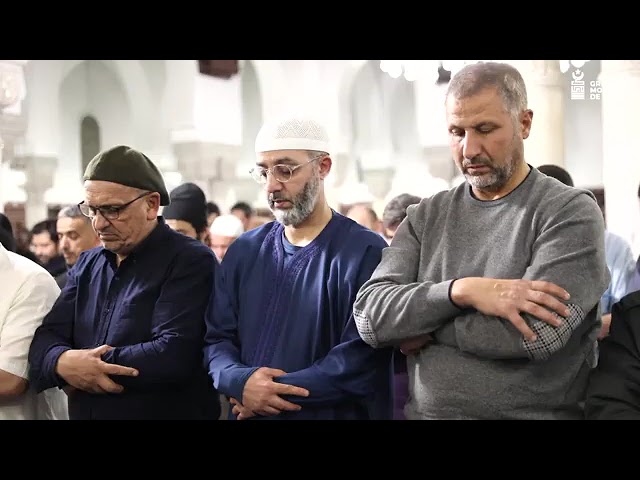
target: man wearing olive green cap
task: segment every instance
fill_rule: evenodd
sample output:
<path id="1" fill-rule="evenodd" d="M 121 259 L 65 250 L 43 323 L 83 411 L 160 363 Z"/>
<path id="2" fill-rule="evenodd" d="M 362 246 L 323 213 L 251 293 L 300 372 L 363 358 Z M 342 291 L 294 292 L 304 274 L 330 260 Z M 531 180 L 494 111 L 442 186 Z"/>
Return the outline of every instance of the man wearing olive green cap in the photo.
<path id="1" fill-rule="evenodd" d="M 79 205 L 83 214 L 90 218 L 103 246 L 82 252 L 68 276 L 68 281 L 59 298 L 36 332 L 29 352 L 30 380 L 37 392 L 56 386 L 66 390 L 69 396 L 69 419 L 217 419 L 220 411 L 219 398 L 202 365 L 202 352 L 205 327 L 204 316 L 212 289 L 217 263 L 212 251 L 200 242 L 173 231 L 158 214 L 159 207 L 170 202 L 162 176 L 151 160 L 140 151 L 120 145 L 99 153 L 88 165 L 84 175 L 85 198 Z"/>

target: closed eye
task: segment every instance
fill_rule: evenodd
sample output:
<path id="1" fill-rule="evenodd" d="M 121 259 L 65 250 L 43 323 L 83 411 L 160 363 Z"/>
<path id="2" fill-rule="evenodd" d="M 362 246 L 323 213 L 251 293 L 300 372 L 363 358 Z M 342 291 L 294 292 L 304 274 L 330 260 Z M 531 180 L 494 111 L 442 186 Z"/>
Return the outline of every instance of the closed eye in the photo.
<path id="1" fill-rule="evenodd" d="M 105 213 L 108 214 L 114 214 L 119 212 L 122 208 L 123 207 L 115 206 L 103 206 L 105 207 L 100 207 L 100 211 Z"/>

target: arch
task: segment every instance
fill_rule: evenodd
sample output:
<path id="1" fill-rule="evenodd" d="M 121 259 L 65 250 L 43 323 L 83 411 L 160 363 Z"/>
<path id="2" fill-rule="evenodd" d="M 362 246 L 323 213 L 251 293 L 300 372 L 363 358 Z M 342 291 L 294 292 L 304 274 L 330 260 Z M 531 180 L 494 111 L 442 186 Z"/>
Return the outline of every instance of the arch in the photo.
<path id="1" fill-rule="evenodd" d="M 262 115 L 265 120 L 273 116 L 278 114 L 280 106 L 283 102 L 283 85 L 287 85 L 285 72 L 281 62 L 274 60 L 248 60 L 244 61 L 251 64 L 255 72 L 260 92 L 269 92 L 269 96 L 262 96 L 261 101 L 261 107 Z"/>
<path id="2" fill-rule="evenodd" d="M 138 147 L 143 148 L 152 144 L 149 137 L 157 120 L 154 120 L 154 112 L 156 112 L 156 105 L 152 100 L 151 93 L 144 69 L 138 60 L 101 60 L 102 63 L 112 70 L 122 85 L 128 100 L 134 125 L 134 130 L 141 137 L 137 139 Z M 89 60 L 73 60 L 63 62 L 57 84 L 58 93 L 67 76 L 80 64 Z"/>

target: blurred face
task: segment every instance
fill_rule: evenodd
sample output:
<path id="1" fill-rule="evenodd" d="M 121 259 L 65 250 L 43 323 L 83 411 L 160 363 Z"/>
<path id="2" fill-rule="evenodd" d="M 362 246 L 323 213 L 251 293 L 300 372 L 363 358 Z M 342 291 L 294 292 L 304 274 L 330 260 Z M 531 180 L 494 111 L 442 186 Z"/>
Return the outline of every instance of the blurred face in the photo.
<path id="1" fill-rule="evenodd" d="M 101 245 L 97 234 L 93 229 L 88 219 L 80 217 L 72 218 L 66 218 L 59 218 L 57 221 L 57 229 L 59 241 L 59 249 L 64 258 L 67 266 L 74 266 L 81 252 Z"/>
<path id="2" fill-rule="evenodd" d="M 474 190 L 498 193 L 513 188 L 509 183 L 515 171 L 524 164 L 524 151 L 523 140 L 529 136 L 532 118 L 531 110 L 523 111 L 515 122 L 510 113 L 505 110 L 502 99 L 495 88 L 487 88 L 475 95 L 460 99 L 449 96 L 446 103 L 446 117 L 449 131 L 450 147 L 455 163 Z"/>
<path id="3" fill-rule="evenodd" d="M 48 231 L 47 231 L 33 235 L 30 244 L 30 250 L 38 259 L 43 264 L 47 264 L 50 260 L 58 255 L 58 245 L 52 240 Z"/>
<path id="4" fill-rule="evenodd" d="M 182 234 L 195 239 L 199 239 L 198 235 L 192 224 L 183 220 L 171 219 L 165 219 L 166 224 L 171 228 L 176 231 Z"/>
<path id="5" fill-rule="evenodd" d="M 265 168 L 269 168 L 275 165 L 282 164 L 294 167 L 301 165 L 293 173 L 289 181 L 285 182 L 278 182 L 271 173 L 267 175 L 265 187 L 269 207 L 274 215 L 276 220 L 286 226 L 297 227 L 307 219 L 315 209 L 320 191 L 320 181 L 328 172 L 331 163 L 318 167 L 314 163 L 321 162 L 325 159 L 330 162 L 328 156 L 309 162 L 308 154 L 304 151 L 285 150 L 261 153 L 257 166 Z"/>
<path id="6" fill-rule="evenodd" d="M 366 207 L 358 206 L 351 208 L 347 213 L 347 217 L 353 220 L 363 226 L 371 230 L 376 231 L 378 230 L 377 222 L 374 221 L 371 214 Z"/>
<path id="7" fill-rule="evenodd" d="M 212 234 L 210 235 L 211 243 L 211 247 L 218 260 L 222 261 L 229 247 L 237 237 L 217 235 Z"/>
<path id="8" fill-rule="evenodd" d="M 240 219 L 243 225 L 245 231 L 248 230 L 249 220 L 245 213 L 242 209 L 232 209 L 230 213 L 237 217 L 239 219 Z"/>
<path id="9" fill-rule="evenodd" d="M 101 242 L 104 247 L 120 256 L 125 256 L 146 237 L 152 228 L 152 222 L 156 220 L 159 208 L 160 197 L 158 193 L 150 193 L 141 197 L 142 192 L 136 189 L 115 183 L 102 181 L 85 181 L 85 198 L 84 203 L 95 208 L 100 208 L 106 211 L 118 209 L 117 219 L 108 219 L 101 213 L 97 213 L 92 220 L 93 227 L 97 233 Z M 127 202 L 133 202 L 128 205 L 124 206 Z"/>

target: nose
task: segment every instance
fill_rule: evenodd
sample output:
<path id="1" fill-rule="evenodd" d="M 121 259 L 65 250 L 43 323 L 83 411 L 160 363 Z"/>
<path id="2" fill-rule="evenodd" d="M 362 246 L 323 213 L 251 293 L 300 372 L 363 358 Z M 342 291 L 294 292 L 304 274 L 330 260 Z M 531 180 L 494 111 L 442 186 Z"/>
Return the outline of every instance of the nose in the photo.
<path id="1" fill-rule="evenodd" d="M 474 132 L 475 131 L 471 131 L 466 133 L 462 143 L 462 149 L 463 157 L 467 159 L 472 159 L 481 154 L 482 150 L 482 141 L 480 135 Z"/>
<path id="2" fill-rule="evenodd" d="M 100 212 L 101 211 L 97 211 L 95 216 L 92 220 L 93 227 L 95 231 L 99 231 L 105 228 L 109 225 L 109 223 L 103 216 Z"/>
<path id="3" fill-rule="evenodd" d="M 63 236 L 59 241 L 59 249 L 60 251 L 64 251 L 68 246 L 68 242 L 69 243 L 67 236 Z"/>
<path id="4" fill-rule="evenodd" d="M 267 192 L 267 193 L 271 193 L 282 190 L 282 183 L 276 180 L 274 176 L 273 176 L 270 171 L 267 175 L 266 179 L 265 188 Z"/>

